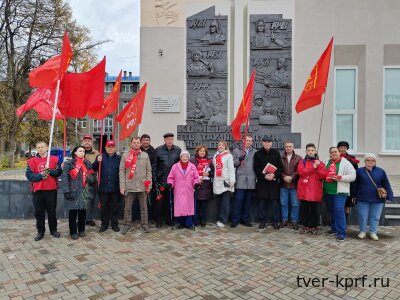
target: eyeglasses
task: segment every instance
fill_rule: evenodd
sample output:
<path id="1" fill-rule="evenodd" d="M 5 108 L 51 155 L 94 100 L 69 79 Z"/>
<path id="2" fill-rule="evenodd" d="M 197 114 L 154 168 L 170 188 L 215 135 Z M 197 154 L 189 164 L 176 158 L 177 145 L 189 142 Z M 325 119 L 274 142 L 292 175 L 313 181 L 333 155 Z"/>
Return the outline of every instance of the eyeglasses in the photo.
<path id="1" fill-rule="evenodd" d="M 375 160 L 373 159 L 367 159 L 364 161 L 371 162 L 375 162 Z"/>

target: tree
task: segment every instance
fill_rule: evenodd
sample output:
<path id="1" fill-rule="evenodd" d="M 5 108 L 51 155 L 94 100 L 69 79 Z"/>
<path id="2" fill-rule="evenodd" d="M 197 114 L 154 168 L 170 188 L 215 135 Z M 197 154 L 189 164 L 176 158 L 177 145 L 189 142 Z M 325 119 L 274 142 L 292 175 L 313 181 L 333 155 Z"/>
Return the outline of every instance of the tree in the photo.
<path id="1" fill-rule="evenodd" d="M 0 127 L 0 156 L 5 155 L 10 156 L 10 166 L 13 167 L 14 161 L 14 152 L 17 147 L 17 134 L 20 129 L 23 117 L 19 119 L 15 114 L 15 109 L 24 103 L 31 92 L 28 83 L 28 75 L 30 70 L 38 66 L 51 57 L 61 53 L 62 39 L 64 32 L 68 31 L 74 53 L 74 59 L 73 70 L 80 72 L 91 68 L 96 62 L 96 56 L 94 47 L 106 41 L 92 42 L 89 31 L 86 27 L 78 25 L 72 17 L 72 11 L 69 5 L 62 0 L 3 0 L 0 4 L 0 87 L 1 94 L 0 99 Z"/>

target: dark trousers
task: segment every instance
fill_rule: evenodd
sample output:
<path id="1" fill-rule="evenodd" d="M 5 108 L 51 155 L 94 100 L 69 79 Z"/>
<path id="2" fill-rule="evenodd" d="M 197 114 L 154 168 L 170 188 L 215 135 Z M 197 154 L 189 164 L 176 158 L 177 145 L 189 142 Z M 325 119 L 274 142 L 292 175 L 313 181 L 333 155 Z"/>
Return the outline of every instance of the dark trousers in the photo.
<path id="1" fill-rule="evenodd" d="M 99 197 L 97 183 L 94 188 L 94 193 L 95 197 L 91 197 L 89 204 L 88 203 L 87 217 L 86 221 L 92 221 L 94 218 L 95 212 L 98 206 L 97 204 L 99 200 Z"/>
<path id="2" fill-rule="evenodd" d="M 57 205 L 57 190 L 40 190 L 33 193 L 33 203 L 35 211 L 36 227 L 38 232 L 45 232 L 45 214 L 47 211 L 48 219 L 48 224 L 50 232 L 57 231 L 56 207 Z"/>
<path id="3" fill-rule="evenodd" d="M 249 223 L 249 215 L 251 207 L 252 201 L 252 194 L 255 190 L 247 189 L 236 189 L 235 192 L 235 197 L 233 211 L 232 223 L 235 224 L 239 223 L 241 221 L 245 223 Z"/>
<path id="4" fill-rule="evenodd" d="M 78 233 L 83 233 L 85 230 L 86 210 L 87 209 L 73 209 L 69 211 L 69 223 L 70 235 L 76 234 L 78 229 Z M 78 225 L 77 222 L 77 216 L 78 218 Z"/>
<path id="5" fill-rule="evenodd" d="M 154 209 L 155 221 L 160 224 L 165 220 L 168 225 L 171 225 L 171 209 L 173 215 L 173 200 L 172 198 L 170 202 L 171 193 L 169 189 L 165 188 L 165 190 L 161 193 L 163 198 L 159 200 L 155 200 L 154 207 Z M 171 206 L 172 203 L 172 208 Z"/>
<path id="6" fill-rule="evenodd" d="M 111 225 L 113 228 L 118 226 L 118 202 L 120 198 L 118 192 L 112 193 L 107 193 L 99 192 L 99 200 L 101 204 L 101 223 L 102 221 L 101 227 L 108 228 L 111 219 Z"/>
<path id="7" fill-rule="evenodd" d="M 318 216 L 319 218 L 318 210 L 319 202 L 314 201 L 310 201 L 300 200 L 300 213 L 302 217 L 304 227 L 314 228 L 318 226 Z"/>
<path id="8" fill-rule="evenodd" d="M 272 221 L 275 223 L 279 222 L 280 218 L 280 204 L 278 199 L 259 199 L 259 210 L 260 222 L 264 222 L 263 223 L 267 222 L 268 211 L 267 207 L 269 206 L 271 210 L 272 216 Z"/>
<path id="9" fill-rule="evenodd" d="M 229 215 L 230 194 L 230 191 L 226 191 L 221 194 L 215 195 L 216 199 L 217 199 L 218 211 L 218 221 L 222 222 L 223 224 L 227 224 Z"/>
<path id="10" fill-rule="evenodd" d="M 199 224 L 206 223 L 207 202 L 207 201 L 208 200 L 198 200 L 196 204 L 196 222 Z"/>
<path id="11" fill-rule="evenodd" d="M 183 216 L 179 217 L 176 217 L 176 219 L 177 223 L 178 223 L 183 226 L 187 228 L 191 228 L 193 225 L 193 216 Z"/>

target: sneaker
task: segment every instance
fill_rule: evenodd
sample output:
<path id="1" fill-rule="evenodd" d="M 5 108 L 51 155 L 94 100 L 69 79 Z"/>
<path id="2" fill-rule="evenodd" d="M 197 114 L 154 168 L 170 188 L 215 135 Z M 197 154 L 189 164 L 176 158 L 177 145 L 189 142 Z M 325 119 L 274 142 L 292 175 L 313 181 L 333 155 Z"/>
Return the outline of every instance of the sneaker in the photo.
<path id="1" fill-rule="evenodd" d="M 379 239 L 377 235 L 378 234 L 372 233 L 370 233 L 370 238 L 375 241 L 378 241 Z"/>
<path id="2" fill-rule="evenodd" d="M 343 242 L 347 239 L 344 237 L 337 237 L 336 240 L 338 242 Z"/>
<path id="3" fill-rule="evenodd" d="M 306 227 L 303 227 L 301 231 L 300 230 L 300 234 L 306 234 L 310 232 L 310 228 Z"/>
<path id="4" fill-rule="evenodd" d="M 311 228 L 309 229 L 309 233 L 310 233 L 314 235 L 319 235 L 320 233 L 320 229 L 318 228 Z"/>
<path id="5" fill-rule="evenodd" d="M 141 225 L 141 229 L 146 233 L 149 233 L 150 231 L 148 225 Z"/>
<path id="6" fill-rule="evenodd" d="M 130 225 L 125 225 L 123 229 L 121 230 L 121 234 L 123 234 L 123 235 L 127 233 L 132 227 L 131 223 Z"/>
<path id="7" fill-rule="evenodd" d="M 217 221 L 216 226 L 221 228 L 226 226 L 225 225 L 225 224 L 219 221 Z"/>
<path id="8" fill-rule="evenodd" d="M 364 239 L 366 237 L 366 233 L 361 231 L 358 235 L 359 240 L 360 239 Z"/>

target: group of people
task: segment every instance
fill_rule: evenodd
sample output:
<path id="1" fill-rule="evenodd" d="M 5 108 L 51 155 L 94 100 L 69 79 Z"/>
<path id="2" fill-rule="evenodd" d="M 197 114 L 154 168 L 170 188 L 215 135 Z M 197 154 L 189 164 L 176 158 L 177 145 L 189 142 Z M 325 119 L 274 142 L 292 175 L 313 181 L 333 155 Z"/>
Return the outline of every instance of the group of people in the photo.
<path id="1" fill-rule="evenodd" d="M 265 229 L 269 211 L 272 218 L 272 225 L 275 230 L 285 227 L 290 222 L 294 230 L 299 230 L 299 222 L 303 225 L 300 232 L 306 234 L 319 234 L 319 207 L 323 199 L 330 213 L 331 227 L 328 233 L 335 234 L 337 241 L 344 241 L 346 237 L 346 218 L 350 208 L 356 204 L 360 231 L 358 236 L 361 240 L 366 237 L 368 221 L 370 226 L 369 237 L 377 241 L 378 223 L 385 201 L 393 199 L 393 193 L 385 171 L 376 166 L 376 156 L 370 152 L 364 155 L 365 167 L 358 168 L 359 160 L 347 153 L 350 144 L 343 141 L 329 149 L 329 159 L 324 163 L 319 158 L 314 144 L 307 144 L 305 158 L 295 153 L 292 141 L 285 141 L 283 154 L 272 147 L 273 140 L 268 136 L 262 137 L 262 149 L 254 150 L 252 135 L 244 136 L 244 147 L 230 150 L 226 141 L 218 141 L 216 153 L 211 157 L 206 146 L 200 145 L 195 149 L 194 156 L 174 145 L 174 134 L 168 132 L 164 137 L 164 144 L 156 148 L 151 147 L 150 136 L 146 134 L 131 139 L 131 150 L 121 155 L 116 154 L 116 144 L 111 140 L 107 141 L 103 155 L 93 148 L 91 136 L 84 136 L 81 145 L 74 148 L 70 159 L 61 164 L 56 156 L 51 156 L 47 167 L 48 145 L 44 142 L 37 143 L 38 155 L 29 160 L 26 175 L 32 186 L 37 230 L 36 241 L 41 240 L 45 232 L 45 212 L 47 212 L 51 236 L 58 237 L 56 213 L 58 176 L 64 196 L 64 208 L 69 210 L 69 229 L 72 240 L 85 236 L 85 225 L 94 226 L 93 215 L 98 197 L 101 210 L 101 221 L 100 232 L 106 231 L 110 225 L 113 230 L 125 234 L 132 228 L 132 205 L 137 198 L 140 205 L 141 228 L 146 234 L 150 231 L 148 223 L 149 209 L 157 229 L 166 224 L 180 229 L 185 228 L 205 227 L 207 219 L 207 203 L 215 196 L 218 206 L 216 227 L 225 227 L 228 223 L 230 210 L 231 194 L 235 192 L 230 228 L 236 228 L 239 223 L 251 228 L 251 208 L 256 198 L 258 204 L 259 230 Z M 124 227 L 120 230 L 118 222 L 118 206 L 122 194 L 124 199 Z M 383 196 L 377 190 L 383 190 L 387 193 Z"/>

